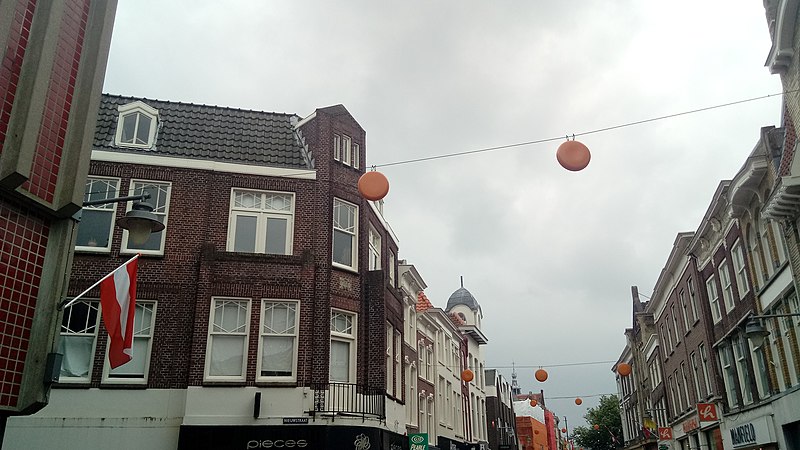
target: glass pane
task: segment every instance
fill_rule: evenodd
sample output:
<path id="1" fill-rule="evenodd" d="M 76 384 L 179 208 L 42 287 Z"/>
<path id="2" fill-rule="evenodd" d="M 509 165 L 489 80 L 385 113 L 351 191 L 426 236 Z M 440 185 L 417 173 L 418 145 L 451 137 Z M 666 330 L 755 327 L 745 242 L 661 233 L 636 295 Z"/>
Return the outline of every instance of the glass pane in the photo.
<path id="1" fill-rule="evenodd" d="M 236 191 L 234 199 L 234 207 L 242 208 L 255 209 L 261 209 L 261 199 L 262 197 L 260 193 L 256 193 L 244 191 Z"/>
<path id="2" fill-rule="evenodd" d="M 333 255 L 333 261 L 340 264 L 350 267 L 353 267 L 352 246 L 353 236 L 347 233 L 338 230 L 334 230 Z"/>
<path id="3" fill-rule="evenodd" d="M 85 336 L 61 335 L 59 343 L 59 351 L 63 356 L 60 374 L 63 377 L 88 377 L 92 358 L 92 353 L 95 336 Z"/>
<path id="4" fill-rule="evenodd" d="M 96 330 L 98 311 L 98 302 L 89 302 L 79 301 L 74 304 L 65 310 L 63 315 L 62 322 L 61 333 L 65 333 L 72 334 L 77 333 L 84 334 L 89 333 L 94 334 Z"/>
<path id="5" fill-rule="evenodd" d="M 331 343 L 330 371 L 330 380 L 336 382 L 349 382 L 350 364 L 350 360 L 349 356 L 350 352 L 350 343 L 341 341 L 332 340 Z"/>
<path id="6" fill-rule="evenodd" d="M 87 180 L 84 198 L 84 201 L 91 201 L 104 200 L 116 197 L 118 182 L 117 180 L 100 179 L 90 179 Z M 88 208 L 95 209 L 114 209 L 115 203 L 110 203 L 106 204 L 89 206 Z"/>
<path id="7" fill-rule="evenodd" d="M 281 194 L 266 194 L 266 210 L 285 211 L 291 211 L 291 195 Z"/>
<path id="8" fill-rule="evenodd" d="M 130 195 L 141 195 L 145 193 L 150 194 L 150 198 L 144 201 L 154 207 L 154 213 L 165 213 L 167 204 L 167 193 L 169 189 L 169 184 L 163 184 L 144 182 L 134 182 L 132 188 Z"/>
<path id="9" fill-rule="evenodd" d="M 263 332 L 273 334 L 293 334 L 295 331 L 295 307 L 293 304 L 281 303 L 272 303 L 265 306 L 264 328 Z"/>
<path id="10" fill-rule="evenodd" d="M 153 303 L 140 303 L 136 305 L 134 321 L 134 334 L 140 336 L 149 336 L 152 334 L 151 330 L 153 310 Z"/>
<path id="11" fill-rule="evenodd" d="M 136 135 L 136 143 L 145 145 L 149 143 L 149 135 L 152 119 L 144 114 L 138 113 L 137 114 L 139 118 L 139 123 Z"/>
<path id="12" fill-rule="evenodd" d="M 273 254 L 286 254 L 287 230 L 288 220 L 284 219 L 271 218 L 267 218 L 266 249 L 266 253 Z"/>
<path id="13" fill-rule="evenodd" d="M 209 367 L 209 376 L 241 376 L 243 363 L 244 351 L 243 352 L 245 336 L 222 336 L 217 335 L 209 337 L 212 339 Z"/>
<path id="14" fill-rule="evenodd" d="M 147 354 L 149 341 L 149 337 L 134 337 L 132 348 L 132 360 L 110 371 L 109 377 L 120 378 L 143 378 L 145 373 L 145 368 L 148 356 Z"/>
<path id="15" fill-rule="evenodd" d="M 286 337 L 266 336 L 262 338 L 262 359 L 261 376 L 292 376 L 292 371 L 294 348 L 294 337 Z"/>
<path id="16" fill-rule="evenodd" d="M 121 137 L 121 142 L 126 143 L 134 143 L 134 135 L 136 124 L 136 118 L 138 113 L 131 113 L 123 116 L 122 132 Z"/>
<path id="17" fill-rule="evenodd" d="M 235 224 L 234 247 L 233 251 L 238 252 L 247 252 L 254 253 L 256 249 L 255 244 L 256 239 L 257 217 L 253 216 L 249 216 L 237 215 L 235 218 Z"/>
<path id="18" fill-rule="evenodd" d="M 111 227 L 113 216 L 113 211 L 83 209 L 80 224 L 79 222 L 76 244 L 78 246 L 108 248 L 111 231 Z"/>
<path id="19" fill-rule="evenodd" d="M 244 302 L 217 301 L 215 305 L 214 318 L 214 323 L 213 332 L 236 333 L 243 333 L 246 327 L 245 318 L 246 308 Z"/>

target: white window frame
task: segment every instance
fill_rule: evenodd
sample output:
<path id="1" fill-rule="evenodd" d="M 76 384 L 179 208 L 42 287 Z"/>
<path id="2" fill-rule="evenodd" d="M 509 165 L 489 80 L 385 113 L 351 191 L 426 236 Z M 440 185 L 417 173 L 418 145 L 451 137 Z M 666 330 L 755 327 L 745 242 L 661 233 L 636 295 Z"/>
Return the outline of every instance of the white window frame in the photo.
<path id="1" fill-rule="evenodd" d="M 299 326 L 300 304 L 297 300 L 277 299 L 265 299 L 261 299 L 261 304 L 259 330 L 258 353 L 256 372 L 256 377 L 257 381 L 266 382 L 294 382 L 297 378 L 297 369 L 299 338 Z M 262 375 L 263 364 L 264 340 L 270 337 L 293 337 L 292 350 L 291 375 Z M 266 313 L 268 305 L 285 305 L 290 308 L 294 308 L 294 322 L 289 330 L 285 330 L 282 332 L 266 332 Z"/>
<path id="2" fill-rule="evenodd" d="M 146 186 L 152 186 L 156 187 L 158 193 L 155 198 L 152 197 L 144 201 L 154 207 L 153 213 L 158 217 L 161 223 L 167 226 L 172 183 L 167 181 L 132 179 L 129 186 L 129 195 L 138 195 L 142 193 L 142 188 Z M 160 232 L 160 239 L 159 248 L 155 250 L 133 248 L 129 242 L 129 232 L 123 229 L 121 253 L 126 254 L 131 254 L 140 253 L 144 255 L 163 255 L 165 250 L 166 228 Z M 127 202 L 126 212 L 131 210 L 134 202 Z"/>
<path id="3" fill-rule="evenodd" d="M 743 250 L 743 246 L 740 240 L 737 240 L 733 246 L 731 252 L 731 258 L 737 283 L 737 289 L 740 301 L 748 293 L 750 288 L 748 283 L 744 255 Z"/>
<path id="4" fill-rule="evenodd" d="M 334 140 L 333 159 L 337 161 L 341 161 L 341 136 L 338 134 L 334 134 Z"/>
<path id="5" fill-rule="evenodd" d="M 246 380 L 250 331 L 251 303 L 251 299 L 238 297 L 212 297 L 210 304 L 207 341 L 205 356 L 204 375 L 204 381 L 230 381 L 235 382 Z M 240 336 L 243 338 L 242 343 L 242 354 L 241 375 L 210 375 L 211 355 L 212 349 L 215 336 Z M 237 328 L 235 331 L 218 331 L 214 329 L 217 302 L 233 302 L 244 306 L 243 317 L 244 315 L 244 329 Z"/>
<path id="6" fill-rule="evenodd" d="M 725 259 L 719 264 L 719 273 L 726 313 L 730 313 L 735 307 L 735 301 L 733 295 L 733 288 L 730 273 L 730 267 Z"/>
<path id="7" fill-rule="evenodd" d="M 382 243 L 381 236 L 375 227 L 370 222 L 368 229 L 368 252 L 369 256 L 368 261 L 368 270 L 381 270 L 381 253 Z"/>
<path id="8" fill-rule="evenodd" d="M 733 350 L 733 355 L 736 365 L 738 379 L 743 405 L 752 404 L 754 399 L 751 385 L 750 375 L 748 370 L 747 351 L 746 344 L 742 336 L 735 336 L 730 343 Z"/>
<path id="9" fill-rule="evenodd" d="M 696 399 L 698 402 L 704 398 L 701 391 L 699 382 L 700 378 L 698 373 L 701 369 L 698 365 L 696 352 L 692 352 L 690 355 L 690 361 L 692 374 L 692 378 L 694 383 Z"/>
<path id="10" fill-rule="evenodd" d="M 359 206 L 336 197 L 333 198 L 333 210 L 332 251 L 332 266 L 353 271 L 358 271 L 359 223 Z M 334 251 L 337 231 L 348 234 L 352 237 L 351 244 L 351 259 L 352 265 L 347 265 L 335 260 L 336 256 Z M 348 229 L 337 227 L 335 213 L 338 203 L 340 208 L 344 207 L 349 208 L 353 211 L 352 221 L 353 221 L 352 227 Z"/>
<path id="11" fill-rule="evenodd" d="M 235 241 L 236 221 L 238 217 L 256 217 L 255 250 L 251 253 L 258 254 L 266 254 L 293 255 L 293 241 L 296 204 L 296 197 L 294 192 L 250 189 L 244 188 L 232 188 L 229 206 L 229 214 L 226 250 L 230 252 L 235 252 Z M 269 219 L 286 220 L 286 239 L 284 247 L 284 253 L 266 253 L 266 244 L 267 225 Z M 260 206 L 251 208 L 235 206 L 236 193 L 260 195 Z M 289 210 L 268 209 L 266 205 L 268 196 L 288 196 L 291 203 Z"/>
<path id="12" fill-rule="evenodd" d="M 710 376 L 709 371 L 709 365 L 708 354 L 704 344 L 700 344 L 698 347 L 700 359 L 701 366 L 703 372 L 706 397 L 712 394 L 712 389 Z"/>
<path id="13" fill-rule="evenodd" d="M 402 364 L 401 360 L 402 350 L 402 335 L 399 330 L 394 330 L 395 355 L 394 358 L 395 379 L 394 384 L 394 394 L 397 399 L 401 399 L 402 395 Z"/>
<path id="14" fill-rule="evenodd" d="M 693 325 L 699 321 L 699 316 L 697 302 L 697 297 L 693 280 L 691 277 L 687 279 L 687 289 L 689 296 L 690 304 L 692 312 Z"/>
<path id="15" fill-rule="evenodd" d="M 389 285 L 394 288 L 396 285 L 396 257 L 393 251 L 390 249 L 388 253 L 388 273 Z"/>
<path id="16" fill-rule="evenodd" d="M 360 162 L 360 145 L 356 143 L 352 143 L 352 166 L 357 169 L 359 168 Z"/>
<path id="17" fill-rule="evenodd" d="M 351 137 L 346 135 L 342 135 L 342 155 L 341 162 L 346 165 L 350 166 L 351 164 L 352 141 Z"/>
<path id="18" fill-rule="evenodd" d="M 350 352 L 348 356 L 349 360 L 349 372 L 347 381 L 335 380 L 330 380 L 331 382 L 346 383 L 354 383 L 356 378 L 357 351 L 358 335 L 357 337 L 358 321 L 358 316 L 356 313 L 340 309 L 332 308 L 331 312 L 330 335 L 331 345 L 333 341 L 346 342 L 350 344 Z M 347 333 L 343 331 L 334 330 L 334 315 L 341 315 L 350 318 L 350 328 L 351 332 Z M 329 371 L 329 379 L 330 377 L 330 369 Z"/>
<path id="19" fill-rule="evenodd" d="M 674 302 L 670 307 L 670 311 L 672 319 L 672 323 L 675 330 L 676 346 L 680 342 L 681 338 L 681 334 L 678 325 L 678 320 L 677 315 L 675 311 L 675 307 Z"/>
<path id="20" fill-rule="evenodd" d="M 682 312 L 683 321 L 685 329 L 685 334 L 689 334 L 691 324 L 689 322 L 688 309 L 685 292 L 682 288 L 679 292 L 679 296 L 680 305 Z"/>
<path id="21" fill-rule="evenodd" d="M 58 383 L 88 383 L 91 381 L 94 365 L 96 348 L 100 326 L 101 310 L 100 300 L 94 299 L 84 299 L 77 301 L 68 307 L 64 309 L 60 330 L 59 352 L 64 355 Z M 63 376 L 64 366 L 68 365 L 69 353 L 66 347 L 66 342 L 69 337 L 87 338 L 92 336 L 92 343 L 89 349 L 88 360 L 88 371 L 86 376 Z M 83 307 L 87 308 L 87 313 L 85 322 L 73 324 L 69 324 L 75 307 Z M 71 330 L 64 325 L 65 321 L 70 325 L 81 325 L 84 327 L 79 330 Z M 95 319 L 93 323 L 89 320 L 94 309 Z M 88 331 L 93 329 L 93 332 Z"/>
<path id="22" fill-rule="evenodd" d="M 386 374 L 385 378 L 386 384 L 386 393 L 389 394 L 393 392 L 393 388 L 394 378 L 393 374 L 394 362 L 394 331 L 392 326 L 388 321 L 386 324 L 386 330 L 385 337 L 387 349 L 386 350 L 385 360 Z"/>
<path id="23" fill-rule="evenodd" d="M 706 287 L 708 295 L 710 307 L 712 315 L 713 321 L 715 324 L 720 322 L 722 318 L 721 307 L 719 301 L 719 297 L 715 281 L 715 278 L 712 274 L 706 282 Z"/>
<path id="24" fill-rule="evenodd" d="M 771 395 L 770 388 L 770 383 L 768 373 L 768 364 L 763 345 L 757 348 L 752 345 L 752 341 L 747 339 L 751 356 L 751 360 L 756 383 L 756 387 L 759 399 L 763 400 Z"/>
<path id="25" fill-rule="evenodd" d="M 84 201 L 116 198 L 119 194 L 120 184 L 121 179 L 113 177 L 90 176 L 87 179 L 84 196 Z M 118 201 L 100 205 L 85 206 L 82 208 L 84 212 L 82 220 L 86 220 L 85 212 L 107 212 L 112 215 L 107 234 L 108 238 L 108 245 L 103 247 L 86 245 L 79 245 L 76 240 L 75 251 L 82 252 L 105 253 L 110 253 L 113 242 L 113 234 L 117 210 Z M 95 191 L 95 184 L 104 184 L 110 187 L 111 183 L 115 185 L 113 191 L 108 188 L 105 192 Z M 80 222 L 78 225 L 78 233 L 80 229 Z"/>
<path id="26" fill-rule="evenodd" d="M 732 408 L 739 407 L 739 402 L 737 394 L 736 396 L 736 391 L 738 384 L 737 376 L 735 372 L 734 362 L 730 345 L 726 343 L 720 346 L 718 350 L 721 372 L 725 388 L 728 404 Z"/>
<path id="27" fill-rule="evenodd" d="M 115 146 L 121 147 L 142 148 L 152 148 L 155 142 L 156 132 L 159 126 L 159 114 L 158 110 L 140 101 L 136 101 L 125 105 L 119 105 L 118 111 L 117 129 L 115 135 Z M 124 117 L 131 114 L 141 114 L 151 119 L 147 142 L 143 143 L 136 143 L 136 138 L 140 121 L 140 117 L 137 117 L 134 132 L 134 137 L 133 142 L 122 142 L 123 122 Z"/>
<path id="28" fill-rule="evenodd" d="M 149 300 L 136 300 L 136 309 L 151 307 L 150 313 L 151 321 L 148 327 L 144 327 L 142 321 L 137 318 L 134 321 L 134 329 L 133 337 L 134 347 L 137 340 L 147 339 L 146 353 L 142 377 L 128 376 L 115 376 L 114 371 L 126 371 L 126 365 L 122 365 L 115 369 L 111 369 L 108 357 L 109 345 L 106 346 L 106 355 L 104 359 L 102 382 L 110 384 L 147 384 L 149 376 L 149 370 L 152 358 L 152 348 L 155 335 L 155 331 L 157 312 L 157 302 Z M 133 358 L 137 358 L 136 349 L 133 347 Z"/>

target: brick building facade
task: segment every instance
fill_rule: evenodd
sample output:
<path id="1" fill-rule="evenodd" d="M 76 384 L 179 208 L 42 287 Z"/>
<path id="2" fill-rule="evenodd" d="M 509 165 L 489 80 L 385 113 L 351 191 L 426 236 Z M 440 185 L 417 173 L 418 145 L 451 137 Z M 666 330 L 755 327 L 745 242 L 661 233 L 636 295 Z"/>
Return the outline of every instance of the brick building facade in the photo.
<path id="1" fill-rule="evenodd" d="M 101 101 L 85 198 L 109 198 L 149 191 L 155 212 L 167 228 L 141 244 L 111 224 L 127 207 L 115 204 L 84 209 L 76 240 L 76 254 L 68 295 L 76 295 L 136 253 L 140 253 L 133 361 L 111 370 L 106 359 L 107 336 L 100 324 L 97 288 L 65 310 L 60 339 L 65 362 L 49 408 L 30 418 L 10 422 L 5 444 L 13 448 L 43 448 L 56 442 L 69 447 L 104 448 L 110 437 L 137 437 L 137 448 L 192 448 L 199 443 L 217 448 L 240 448 L 267 440 L 305 440 L 308 445 L 323 446 L 332 439 L 366 440 L 375 448 L 403 445 L 404 379 L 400 366 L 386 366 L 388 349 L 391 360 L 402 359 L 402 346 L 393 344 L 395 335 L 402 339 L 404 306 L 398 284 L 397 241 L 376 204 L 363 199 L 356 189 L 366 156 L 365 132 L 342 105 L 318 109 L 308 117 L 105 95 Z"/>

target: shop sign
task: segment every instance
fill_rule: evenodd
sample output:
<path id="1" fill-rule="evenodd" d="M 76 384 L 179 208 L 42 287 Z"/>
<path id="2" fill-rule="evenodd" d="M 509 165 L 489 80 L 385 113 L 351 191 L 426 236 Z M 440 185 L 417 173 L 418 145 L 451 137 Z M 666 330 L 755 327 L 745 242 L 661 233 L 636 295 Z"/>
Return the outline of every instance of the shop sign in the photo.
<path id="1" fill-rule="evenodd" d="M 698 415 L 700 422 L 711 422 L 718 421 L 718 417 L 716 408 L 716 404 L 706 403 L 697 403 L 697 409 Z"/>
<path id="2" fill-rule="evenodd" d="M 308 424 L 310 418 L 306 417 L 290 417 L 288 418 L 283 418 L 282 422 L 284 423 L 282 424 Z"/>
<path id="3" fill-rule="evenodd" d="M 771 421 L 769 415 L 756 420 L 738 425 L 734 425 L 729 429 L 729 433 L 733 449 L 765 444 L 774 441 L 771 431 Z"/>
<path id="4" fill-rule="evenodd" d="M 409 434 L 409 450 L 428 450 L 428 433 L 417 433 L 415 434 Z"/>
<path id="5" fill-rule="evenodd" d="M 659 427 L 658 430 L 659 439 L 660 441 L 671 440 L 673 439 L 672 430 L 672 428 L 668 427 Z"/>
<path id="6" fill-rule="evenodd" d="M 683 422 L 682 427 L 684 432 L 687 433 L 690 431 L 697 429 L 700 427 L 699 421 L 698 417 L 695 416 Z"/>

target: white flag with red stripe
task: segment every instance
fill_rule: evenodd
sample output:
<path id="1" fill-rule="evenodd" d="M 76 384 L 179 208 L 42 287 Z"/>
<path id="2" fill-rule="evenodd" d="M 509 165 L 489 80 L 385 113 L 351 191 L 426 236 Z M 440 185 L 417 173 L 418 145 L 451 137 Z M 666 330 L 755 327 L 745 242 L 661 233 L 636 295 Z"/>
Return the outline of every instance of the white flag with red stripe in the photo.
<path id="1" fill-rule="evenodd" d="M 137 268 L 137 255 L 110 274 L 100 284 L 100 297 L 102 309 L 102 318 L 109 335 L 109 348 L 108 355 L 111 369 L 116 368 L 132 360 L 132 349 L 136 292 Z"/>

